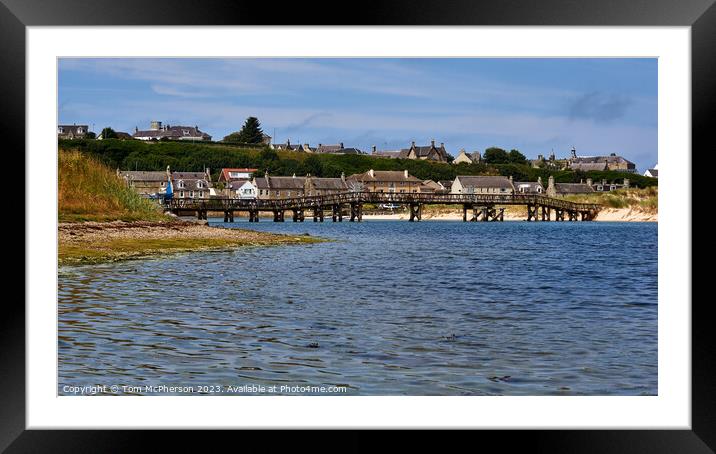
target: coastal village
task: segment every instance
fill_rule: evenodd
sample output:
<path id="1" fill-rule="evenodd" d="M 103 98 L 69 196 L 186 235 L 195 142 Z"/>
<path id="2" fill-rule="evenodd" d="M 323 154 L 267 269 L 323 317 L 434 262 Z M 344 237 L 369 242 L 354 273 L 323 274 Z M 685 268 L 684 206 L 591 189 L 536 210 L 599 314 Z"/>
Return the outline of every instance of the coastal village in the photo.
<path id="1" fill-rule="evenodd" d="M 260 174 L 256 168 L 221 168 L 217 182 L 212 180 L 211 168 L 201 172 L 189 172 L 182 169 L 169 169 L 158 171 L 117 169 L 116 173 L 131 188 L 144 197 L 160 198 L 166 195 L 168 183 L 172 188 L 172 197 L 180 199 L 227 198 L 234 199 L 274 199 L 324 195 L 348 192 L 362 192 L 472 194 L 543 194 L 552 197 L 614 191 L 630 188 L 630 179 L 626 176 L 637 172 L 635 164 L 623 157 L 613 153 L 605 156 L 580 156 L 573 147 L 568 157 L 558 159 L 553 152 L 547 157 L 541 154 L 529 161 L 532 167 L 553 170 L 596 171 L 616 171 L 626 173 L 625 178 L 615 181 L 584 179 L 577 183 L 558 183 L 550 176 L 546 182 L 539 178 L 535 181 L 513 181 L 512 177 L 459 175 L 453 180 L 420 180 L 406 171 L 369 170 L 363 173 L 348 175 L 343 174 L 338 178 L 317 177 L 310 175 L 272 175 L 267 172 Z M 312 146 L 308 143 L 292 144 L 290 139 L 283 143 L 273 143 L 271 136 L 261 133 L 260 146 L 282 151 L 316 154 L 362 154 L 378 158 L 423 160 L 456 165 L 461 163 L 476 164 L 485 160 L 479 151 L 466 152 L 463 148 L 454 157 L 446 150 L 445 145 L 432 140 L 426 144 L 409 143 L 405 148 L 397 150 L 379 150 L 374 145 L 369 153 L 343 143 Z M 122 140 L 211 142 L 212 137 L 197 126 L 173 126 L 153 120 L 145 131 L 136 127 L 133 134 L 112 131 L 112 138 Z M 58 125 L 58 139 L 77 139 L 92 138 L 103 140 L 102 134 L 94 137 L 87 125 Z M 644 172 L 646 176 L 658 178 L 658 171 L 657 166 Z"/>

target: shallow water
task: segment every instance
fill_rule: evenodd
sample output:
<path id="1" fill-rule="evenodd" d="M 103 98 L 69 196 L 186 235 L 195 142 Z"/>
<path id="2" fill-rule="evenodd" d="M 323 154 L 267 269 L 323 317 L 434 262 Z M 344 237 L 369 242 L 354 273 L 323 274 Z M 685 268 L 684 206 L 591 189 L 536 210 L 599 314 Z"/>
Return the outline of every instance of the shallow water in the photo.
<path id="1" fill-rule="evenodd" d="M 59 278 L 59 395 L 73 395 L 80 392 L 68 386 L 118 385 L 117 394 L 183 394 L 177 389 L 144 389 L 143 385 L 193 386 L 186 394 L 327 394 L 318 390 L 280 390 L 280 386 L 345 386 L 347 395 L 657 395 L 657 223 L 490 223 L 375 221 L 359 223 L 274 223 L 262 219 L 259 223 L 240 222 L 216 226 L 250 228 L 264 231 L 302 233 L 336 239 L 330 243 L 241 249 L 229 252 L 202 252 L 112 264 L 61 268 Z M 100 388 L 99 393 L 116 393 L 111 388 Z"/>

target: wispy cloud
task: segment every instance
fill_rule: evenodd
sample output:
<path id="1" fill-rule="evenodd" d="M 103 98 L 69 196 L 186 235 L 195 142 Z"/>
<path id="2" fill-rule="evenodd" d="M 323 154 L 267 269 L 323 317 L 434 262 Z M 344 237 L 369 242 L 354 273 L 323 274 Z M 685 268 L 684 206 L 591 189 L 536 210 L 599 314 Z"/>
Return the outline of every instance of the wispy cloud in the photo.
<path id="1" fill-rule="evenodd" d="M 591 92 L 582 95 L 573 100 L 569 107 L 569 116 L 573 119 L 589 119 L 603 123 L 608 123 L 623 117 L 628 107 L 632 104 L 632 100 L 627 96 L 611 94 L 606 94 L 598 92 Z"/>

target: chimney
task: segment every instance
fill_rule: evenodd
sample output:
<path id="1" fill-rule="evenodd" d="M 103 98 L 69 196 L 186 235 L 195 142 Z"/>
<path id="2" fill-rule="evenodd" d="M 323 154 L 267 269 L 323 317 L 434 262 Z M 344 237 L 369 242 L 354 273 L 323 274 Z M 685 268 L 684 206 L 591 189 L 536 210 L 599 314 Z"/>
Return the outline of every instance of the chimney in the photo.
<path id="1" fill-rule="evenodd" d="M 442 149 L 443 147 L 444 149 L 444 142 L 442 142 L 440 144 Z"/>
<path id="2" fill-rule="evenodd" d="M 372 169 L 371 168 L 368 172 L 371 178 L 374 178 L 375 177 L 374 170 Z"/>
<path id="3" fill-rule="evenodd" d="M 607 180 L 606 179 L 602 179 L 602 185 L 606 185 L 607 184 Z"/>
<path id="4" fill-rule="evenodd" d="M 344 147 L 344 145 L 342 141 L 340 144 L 340 149 L 343 149 Z"/>
<path id="5" fill-rule="evenodd" d="M 372 147 L 372 153 L 375 154 L 377 150 L 377 148 L 374 144 Z"/>
<path id="6" fill-rule="evenodd" d="M 406 170 L 408 169 L 404 170 L 404 177 L 407 179 L 409 176 L 408 170 Z"/>
<path id="7" fill-rule="evenodd" d="M 431 145 L 434 149 L 435 145 L 435 140 L 433 140 L 435 139 L 431 140 Z"/>
<path id="8" fill-rule="evenodd" d="M 626 178 L 624 178 L 623 186 L 628 189 L 630 186 L 630 179 Z"/>
<path id="9" fill-rule="evenodd" d="M 343 172 L 341 172 L 341 180 L 345 182 L 345 173 Z"/>
<path id="10" fill-rule="evenodd" d="M 321 148 L 322 146 L 322 145 L 320 142 L 318 145 L 318 148 Z"/>
<path id="11" fill-rule="evenodd" d="M 539 185 L 542 185 L 542 181 L 541 176 L 539 176 L 537 181 Z"/>
<path id="12" fill-rule="evenodd" d="M 586 184 L 591 187 L 592 185 L 592 180 L 591 178 L 587 178 L 587 182 Z M 604 183 L 604 180 L 603 181 Z"/>
<path id="13" fill-rule="evenodd" d="M 513 176 L 511 175 L 510 174 L 509 179 L 510 183 L 514 182 L 513 181 Z"/>
<path id="14" fill-rule="evenodd" d="M 210 174 L 210 168 L 206 167 L 205 169 L 205 173 L 207 177 L 207 180 L 210 180 L 211 175 Z"/>
<path id="15" fill-rule="evenodd" d="M 135 133 L 138 132 L 138 128 L 139 127 L 135 126 Z"/>
<path id="16" fill-rule="evenodd" d="M 287 145 L 290 146 L 290 138 L 288 138 L 287 141 Z"/>
<path id="17" fill-rule="evenodd" d="M 411 143 L 413 148 L 414 146 L 415 148 L 415 141 L 413 141 Z"/>
<path id="18" fill-rule="evenodd" d="M 554 188 L 554 178 L 551 174 L 548 179 L 548 188 Z"/>

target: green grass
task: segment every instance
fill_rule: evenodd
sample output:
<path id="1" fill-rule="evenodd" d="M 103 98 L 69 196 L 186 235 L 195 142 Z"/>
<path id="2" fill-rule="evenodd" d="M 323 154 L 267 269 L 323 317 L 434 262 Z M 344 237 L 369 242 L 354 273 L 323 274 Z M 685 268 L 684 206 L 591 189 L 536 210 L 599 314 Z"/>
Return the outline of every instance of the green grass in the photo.
<path id="1" fill-rule="evenodd" d="M 167 219 L 156 204 L 141 197 L 125 185 L 124 181 L 116 175 L 116 173 L 96 159 L 75 150 L 60 150 L 58 157 L 58 217 L 61 222 L 99 221 L 101 222 L 118 220 L 131 221 L 145 220 L 150 221 Z"/>

